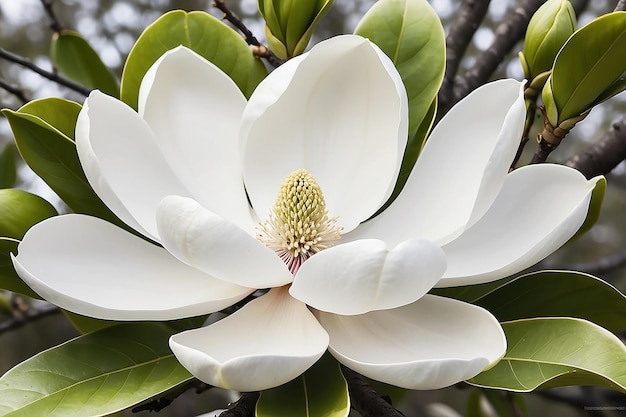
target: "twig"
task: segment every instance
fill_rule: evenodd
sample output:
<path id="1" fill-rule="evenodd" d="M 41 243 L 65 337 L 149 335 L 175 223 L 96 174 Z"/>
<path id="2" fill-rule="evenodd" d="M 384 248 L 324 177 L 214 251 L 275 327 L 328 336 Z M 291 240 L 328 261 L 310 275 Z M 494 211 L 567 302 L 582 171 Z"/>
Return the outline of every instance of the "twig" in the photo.
<path id="1" fill-rule="evenodd" d="M 49 17 L 51 21 L 50 28 L 56 33 L 60 32 L 65 28 L 61 24 L 53 9 L 53 0 L 40 0 L 46 13 Z"/>
<path id="2" fill-rule="evenodd" d="M 614 10 L 614 12 L 618 11 L 622 11 L 626 10 L 626 0 L 619 0 Z"/>
<path id="3" fill-rule="evenodd" d="M 377 394 L 364 377 L 352 370 L 342 365 L 341 369 L 348 384 L 349 391 L 352 407 L 358 411 L 362 417 L 401 417 L 405 415 L 397 410 L 384 398 Z M 225 417 L 223 414 L 219 417 Z"/>
<path id="4" fill-rule="evenodd" d="M 199 394 L 214 387 L 196 379 L 193 379 L 182 386 L 177 387 L 176 391 L 171 391 L 164 396 L 160 397 L 148 402 L 135 407 L 132 410 L 133 413 L 138 413 L 142 411 L 147 411 L 151 412 L 153 411 L 158 412 L 169 406 L 175 399 L 190 389 L 195 389 L 196 393 Z"/>
<path id="5" fill-rule="evenodd" d="M 445 102 L 450 101 L 454 86 L 455 79 L 460 63 L 471 40 L 474 34 L 487 13 L 490 0 L 466 0 L 463 4 L 457 18 L 451 27 L 446 38 L 446 68 L 443 83 L 439 95 L 439 102 Z"/>
<path id="6" fill-rule="evenodd" d="M 0 88 L 1 88 L 12 94 L 18 98 L 24 104 L 28 102 L 29 100 L 26 96 L 23 89 L 20 88 L 9 84 L 4 81 L 0 79 Z"/>
<path id="7" fill-rule="evenodd" d="M 235 403 L 231 404 L 227 410 L 221 413 L 219 417 L 255 417 L 255 411 L 256 403 L 259 397 L 259 392 L 252 392 L 250 393 L 243 393 L 241 397 Z"/>
<path id="8" fill-rule="evenodd" d="M 588 179 L 598 175 L 603 175 L 608 173 L 626 158 L 626 114 L 619 122 L 613 124 L 611 128 L 606 135 L 593 145 L 586 149 L 583 153 L 576 155 L 569 160 L 566 165 L 577 169 L 583 173 Z"/>
<path id="9" fill-rule="evenodd" d="M 284 61 L 276 56 L 269 48 L 259 42 L 252 32 L 248 29 L 238 16 L 226 6 L 223 0 L 214 0 L 213 5 L 215 7 L 224 13 L 224 19 L 228 21 L 241 31 L 245 38 L 246 43 L 254 47 L 253 52 L 255 56 L 266 59 L 272 66 L 276 68 L 284 63 Z"/>
<path id="10" fill-rule="evenodd" d="M 472 68 L 465 72 L 463 76 L 456 78 L 456 84 L 450 99 L 440 104 L 439 112 L 437 117 L 440 118 L 456 103 L 472 91 L 486 82 L 506 56 L 519 40 L 523 38 L 528 24 L 533 14 L 544 2 L 544 0 L 521 0 L 518 5 L 504 20 L 496 29 L 493 44 L 477 58 L 476 63 Z"/>
<path id="11" fill-rule="evenodd" d="M 0 333 L 16 329 L 23 326 L 28 323 L 35 321 L 48 316 L 60 313 L 60 310 L 55 305 L 48 303 L 42 303 L 41 305 L 33 306 L 29 306 L 28 308 L 15 310 L 11 316 L 1 322 L 0 323 Z"/>
<path id="12" fill-rule="evenodd" d="M 50 80 L 66 87 L 85 96 L 89 96 L 90 90 L 84 86 L 83 86 L 54 73 L 45 70 L 37 66 L 25 58 L 0 48 L 0 58 L 15 63 L 32 71 Z"/>

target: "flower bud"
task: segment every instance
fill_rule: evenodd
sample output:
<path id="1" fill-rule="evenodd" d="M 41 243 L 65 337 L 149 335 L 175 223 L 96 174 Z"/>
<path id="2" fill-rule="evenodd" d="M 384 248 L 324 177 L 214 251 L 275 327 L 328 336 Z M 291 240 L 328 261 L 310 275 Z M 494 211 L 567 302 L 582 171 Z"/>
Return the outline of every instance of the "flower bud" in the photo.
<path id="1" fill-rule="evenodd" d="M 531 19 L 527 29 L 523 52 L 519 54 L 525 76 L 530 82 L 539 75 L 551 69 L 556 55 L 566 41 L 575 31 L 576 19 L 572 4 L 567 0 L 548 0 L 538 9 Z"/>
<path id="2" fill-rule="evenodd" d="M 332 0 L 258 0 L 258 8 L 266 23 L 265 27 L 268 43 L 274 54 L 283 59 L 287 59 L 302 53 L 306 48 L 310 40 L 315 25 L 332 5 Z"/>

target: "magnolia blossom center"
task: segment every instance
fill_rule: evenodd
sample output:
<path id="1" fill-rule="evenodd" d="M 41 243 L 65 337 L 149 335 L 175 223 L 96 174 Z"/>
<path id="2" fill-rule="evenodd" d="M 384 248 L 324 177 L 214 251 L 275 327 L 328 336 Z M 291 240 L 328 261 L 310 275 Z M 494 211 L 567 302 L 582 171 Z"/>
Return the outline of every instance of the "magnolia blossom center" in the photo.
<path id="1" fill-rule="evenodd" d="M 267 220 L 257 226 L 257 238 L 262 242 L 275 251 L 288 267 L 291 272 L 295 274 L 304 261 L 322 250 L 333 246 L 335 241 L 339 239 L 342 228 L 336 225 L 337 218 L 329 218 L 323 194 L 319 185 L 310 173 L 303 168 L 290 174 L 281 185 L 276 202 Z"/>

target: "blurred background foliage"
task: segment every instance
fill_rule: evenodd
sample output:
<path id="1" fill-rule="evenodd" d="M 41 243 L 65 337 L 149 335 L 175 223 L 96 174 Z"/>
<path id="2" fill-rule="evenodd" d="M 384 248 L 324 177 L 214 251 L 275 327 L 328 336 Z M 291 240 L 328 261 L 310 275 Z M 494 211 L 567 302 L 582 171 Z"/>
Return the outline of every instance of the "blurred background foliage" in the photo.
<path id="1" fill-rule="evenodd" d="M 163 13 L 171 9 L 205 10 L 221 18 L 221 12 L 211 7 L 211 0 L 104 0 L 98 1 L 56 0 L 51 3 L 59 21 L 65 28 L 77 31 L 87 39 L 105 63 L 119 79 L 125 59 L 141 31 Z M 610 282 L 626 293 L 626 163 L 622 162 L 608 176 L 608 187 L 601 217 L 593 229 L 580 239 L 567 245 L 533 269 L 574 269 L 592 273 Z M 0 0 L 0 48 L 19 54 L 42 68 L 52 71 L 50 59 L 51 22 L 42 5 L 42 0 Z M 623 412 L 626 401 L 624 395 L 580 387 L 570 387 L 525 396 L 529 415 L 612 416 Z M 4 372 L 17 363 L 48 347 L 60 343 L 77 334 L 66 319 L 57 314 L 12 331 L 0 332 L 0 373 Z M 550 161 L 563 163 L 596 141 L 626 113 L 626 94 L 622 94 L 593 110 L 583 122 L 579 123 L 561 146 L 550 156 Z M 408 416 L 444 416 L 469 415 L 466 406 L 468 397 L 476 396 L 475 389 L 466 385 L 430 392 L 412 392 L 395 405 Z M 28 99 L 52 96 L 63 97 L 82 102 L 84 97 L 15 64 L 0 60 L 0 79 L 11 85 L 21 88 Z M 311 44 L 336 34 L 352 32 L 359 20 L 375 0 L 336 0 L 334 5 L 315 31 Z M 496 0 L 491 2 L 487 16 L 475 35 L 459 70 L 459 75 L 475 63 L 478 54 L 488 48 L 494 38 L 494 29 L 503 18 L 515 8 L 516 0 Z M 235 399 L 228 393 L 215 388 L 201 394 L 189 391 L 159 414 L 165 416 L 193 416 L 226 404 Z M 46 198 L 61 211 L 67 211 L 52 191 L 23 164 L 18 162 L 17 187 L 29 190 Z M 238 14 L 261 42 L 265 43 L 263 24 L 259 17 L 255 0 L 229 0 L 226 4 Z M 522 47 L 521 41 L 498 68 L 492 79 L 507 77 L 522 79 L 523 73 L 516 54 Z M 429 0 L 441 18 L 446 31 L 457 15 L 461 0 Z M 615 8 L 615 1 L 596 0 L 588 2 L 584 12 L 578 18 L 578 27 Z M 0 88 L 0 108 L 17 109 L 23 104 L 18 97 Z M 0 152 L 12 143 L 13 139 L 5 119 L 0 117 Z M 520 163 L 527 164 L 534 149 L 530 143 Z M 518 416 L 512 408 L 507 415 Z"/>

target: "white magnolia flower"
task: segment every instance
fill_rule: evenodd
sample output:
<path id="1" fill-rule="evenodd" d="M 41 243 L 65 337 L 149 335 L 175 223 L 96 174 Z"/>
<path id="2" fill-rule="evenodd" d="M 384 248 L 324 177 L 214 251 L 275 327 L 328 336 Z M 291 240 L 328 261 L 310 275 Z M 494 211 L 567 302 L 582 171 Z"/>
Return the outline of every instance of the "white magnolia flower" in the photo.
<path id="1" fill-rule="evenodd" d="M 584 222 L 594 184 L 572 168 L 547 164 L 521 168 L 508 175 L 508 168 L 516 150 L 525 115 L 521 83 L 511 80 L 497 81 L 478 89 L 457 105 L 435 128 L 399 198 L 379 216 L 369 219 L 388 199 L 394 187 L 407 140 L 407 98 L 401 79 L 390 60 L 371 42 L 356 36 L 341 36 L 318 44 L 308 53 L 287 62 L 264 79 L 248 102 L 227 75 L 193 52 L 181 46 L 165 54 L 150 68 L 141 85 L 138 114 L 125 104 L 95 90 L 84 103 L 76 128 L 77 150 L 88 180 L 101 198 L 125 222 L 163 247 L 153 245 L 98 218 L 75 214 L 54 217 L 33 227 L 26 235 L 13 262 L 20 276 L 41 296 L 66 309 L 88 316 L 117 320 L 169 320 L 221 310 L 259 289 L 272 288 L 233 314 L 209 326 L 174 335 L 169 344 L 181 363 L 200 379 L 214 385 L 244 391 L 265 389 L 287 382 L 302 373 L 328 349 L 341 363 L 373 379 L 412 389 L 437 389 L 472 377 L 502 357 L 507 343 L 500 325 L 490 313 L 471 304 L 427 294 L 431 288 L 479 283 L 511 275 L 539 261 L 567 241 Z"/>

